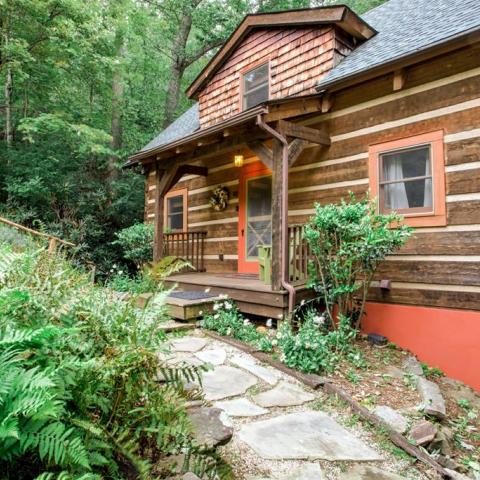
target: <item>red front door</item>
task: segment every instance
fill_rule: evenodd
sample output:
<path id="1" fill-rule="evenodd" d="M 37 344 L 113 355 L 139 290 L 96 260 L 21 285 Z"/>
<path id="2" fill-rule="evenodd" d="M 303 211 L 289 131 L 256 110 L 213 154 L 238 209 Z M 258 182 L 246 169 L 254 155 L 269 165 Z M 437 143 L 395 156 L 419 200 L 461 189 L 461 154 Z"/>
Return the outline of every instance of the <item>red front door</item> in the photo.
<path id="1" fill-rule="evenodd" d="M 272 228 L 271 217 L 271 201 L 272 183 L 270 170 L 259 161 L 244 166 L 241 171 L 239 189 L 239 205 L 238 258 L 238 271 L 242 273 L 258 273 L 258 245 L 271 245 L 271 232 Z"/>

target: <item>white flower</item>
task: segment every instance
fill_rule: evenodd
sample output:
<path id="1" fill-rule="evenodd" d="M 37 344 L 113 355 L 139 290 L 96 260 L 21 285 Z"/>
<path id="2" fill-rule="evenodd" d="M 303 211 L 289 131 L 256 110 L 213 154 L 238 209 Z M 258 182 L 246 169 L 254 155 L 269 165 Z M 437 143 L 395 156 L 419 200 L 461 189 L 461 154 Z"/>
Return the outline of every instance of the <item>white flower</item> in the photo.
<path id="1" fill-rule="evenodd" d="M 270 317 L 266 322 L 266 324 L 267 328 L 271 328 L 272 327 L 272 323 L 273 321 Z"/>
<path id="2" fill-rule="evenodd" d="M 228 328 L 226 332 L 226 333 L 228 336 L 231 335 L 231 328 Z"/>
<path id="3" fill-rule="evenodd" d="M 303 306 L 305 304 L 305 300 L 303 299 L 302 298 L 300 305 Z"/>
<path id="4" fill-rule="evenodd" d="M 230 310 L 232 309 L 232 304 L 228 302 L 224 302 L 226 303 L 224 305 L 225 309 Z"/>
<path id="5" fill-rule="evenodd" d="M 310 349 L 311 348 L 311 344 L 308 342 L 307 341 L 305 345 L 306 349 Z"/>
<path id="6" fill-rule="evenodd" d="M 110 273 L 113 273 L 115 271 L 112 269 L 110 269 Z"/>
<path id="7" fill-rule="evenodd" d="M 281 339 L 282 338 L 282 334 L 281 333 L 277 333 L 276 337 L 277 339 Z"/>
<path id="8" fill-rule="evenodd" d="M 273 346 L 277 346 L 278 345 L 278 341 L 275 339 L 274 338 L 271 342 Z"/>
<path id="9" fill-rule="evenodd" d="M 214 319 L 218 319 L 219 318 L 219 314 L 215 314 L 214 317 Z"/>
<path id="10" fill-rule="evenodd" d="M 250 320 L 247 318 L 248 319 L 244 319 L 243 324 L 244 326 L 248 326 L 250 324 Z"/>
<path id="11" fill-rule="evenodd" d="M 313 320 L 313 322 L 317 325 L 323 325 L 325 322 L 325 317 L 323 316 L 315 316 Z"/>
<path id="12" fill-rule="evenodd" d="M 121 269 L 118 273 L 119 275 L 123 275 L 123 271 Z"/>
<path id="13" fill-rule="evenodd" d="M 228 299 L 228 295 L 226 294 L 222 294 L 218 296 L 220 297 L 219 298 L 223 300 Z"/>
<path id="14" fill-rule="evenodd" d="M 199 316 L 202 316 L 203 315 L 203 311 L 201 311 L 203 310 L 199 311 Z"/>
<path id="15" fill-rule="evenodd" d="M 215 303 L 213 307 L 214 312 L 215 311 L 218 311 L 220 308 L 220 304 L 216 303 Z"/>

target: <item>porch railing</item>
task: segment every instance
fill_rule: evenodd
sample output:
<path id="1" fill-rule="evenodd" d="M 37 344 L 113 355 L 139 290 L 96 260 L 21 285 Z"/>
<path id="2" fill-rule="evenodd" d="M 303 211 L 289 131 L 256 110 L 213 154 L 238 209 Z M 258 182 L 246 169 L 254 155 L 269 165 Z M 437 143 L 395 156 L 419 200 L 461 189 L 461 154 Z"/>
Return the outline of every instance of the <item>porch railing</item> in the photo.
<path id="1" fill-rule="evenodd" d="M 204 245 L 207 232 L 203 231 L 198 232 L 182 232 L 164 233 L 164 252 L 165 256 L 173 256 L 182 258 L 190 263 L 195 270 L 201 272 L 205 271 L 204 260 Z"/>
<path id="2" fill-rule="evenodd" d="M 289 269 L 289 282 L 293 285 L 300 285 L 306 283 L 308 276 L 308 263 L 311 253 L 308 243 L 303 237 L 305 225 L 301 224 L 293 224 L 288 226 L 288 233 L 289 257 L 288 261 Z"/>

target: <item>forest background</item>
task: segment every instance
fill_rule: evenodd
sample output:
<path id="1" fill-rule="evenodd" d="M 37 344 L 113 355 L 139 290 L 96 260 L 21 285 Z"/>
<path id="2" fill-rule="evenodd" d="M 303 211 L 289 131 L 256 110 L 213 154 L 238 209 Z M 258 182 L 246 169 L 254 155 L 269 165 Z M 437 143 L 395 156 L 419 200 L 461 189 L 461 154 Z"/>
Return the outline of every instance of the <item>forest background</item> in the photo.
<path id="1" fill-rule="evenodd" d="M 184 92 L 186 88 L 247 13 L 346 4 L 360 14 L 381 4 L 383 0 L 42 0 L 0 0 L 0 216 L 45 231 L 78 244 L 77 257 L 82 263 L 94 263 L 101 278 L 122 261 L 121 251 L 114 241 L 116 232 L 143 220 L 144 178 L 139 171 L 121 169 L 127 157 L 141 148 L 191 105 Z"/>

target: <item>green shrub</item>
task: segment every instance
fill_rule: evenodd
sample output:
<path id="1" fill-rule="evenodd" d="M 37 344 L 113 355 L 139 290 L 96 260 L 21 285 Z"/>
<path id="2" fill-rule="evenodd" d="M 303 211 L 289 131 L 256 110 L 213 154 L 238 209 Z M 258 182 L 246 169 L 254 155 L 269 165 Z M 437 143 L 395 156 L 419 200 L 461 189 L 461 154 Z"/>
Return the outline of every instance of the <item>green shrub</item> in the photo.
<path id="1" fill-rule="evenodd" d="M 125 259 L 132 261 L 139 267 L 152 260 L 154 233 L 154 225 L 152 224 L 139 223 L 127 228 L 126 228 L 115 234 L 117 238 L 113 243 L 115 245 L 119 245 L 123 252 Z"/>
<path id="2" fill-rule="evenodd" d="M 352 345 L 357 333 L 351 326 L 349 319 L 342 316 L 337 329 L 328 331 L 324 318 L 312 310 L 306 313 L 304 320 L 299 327 L 296 333 L 289 322 L 283 322 L 277 334 L 278 346 L 281 352 L 280 360 L 290 367 L 306 373 L 312 373 L 323 372 L 332 373 L 341 359 L 348 359 L 358 366 L 363 362 L 361 356 Z"/>
<path id="3" fill-rule="evenodd" d="M 337 325 L 333 320 L 333 308 L 336 304 L 339 316 L 349 317 L 358 329 L 363 314 L 368 290 L 374 274 L 380 262 L 403 246 L 411 234 L 411 228 L 405 225 L 400 225 L 401 217 L 395 213 L 385 215 L 376 213 L 376 201 L 367 199 L 357 201 L 351 193 L 350 202 L 342 200 L 340 204 L 315 205 L 315 214 L 306 226 L 305 237 L 311 248 L 313 259 L 310 265 L 310 276 L 309 285 L 318 292 L 326 306 L 326 312 L 333 326 Z"/>
<path id="4" fill-rule="evenodd" d="M 185 451 L 191 460 L 210 479 L 215 473 L 215 461 L 195 461 L 207 458 L 192 447 L 190 427 L 183 405 L 188 396 L 183 387 L 183 380 L 199 380 L 200 371 L 194 367 L 168 367 L 160 362 L 158 353 L 165 349 L 161 323 L 169 318 L 165 304 L 166 292 L 159 291 L 143 309 L 136 308 L 134 299 L 120 302 L 109 289 L 92 285 L 88 275 L 76 269 L 61 256 L 47 254 L 44 250 L 14 254 L 4 247 L 0 249 L 0 470 L 6 479 L 31 479 L 43 474 L 41 478 L 98 479 L 150 478 L 151 462 Z M 160 384 L 156 379 L 160 372 L 166 381 Z"/>
<path id="5" fill-rule="evenodd" d="M 255 326 L 249 319 L 244 317 L 239 311 L 235 303 L 226 297 L 220 301 L 215 302 L 214 307 L 214 312 L 205 315 L 202 321 L 202 327 L 216 332 L 223 336 L 230 336 L 241 341 L 254 345 L 263 351 L 271 351 L 273 346 L 267 335 L 256 330 Z"/>

